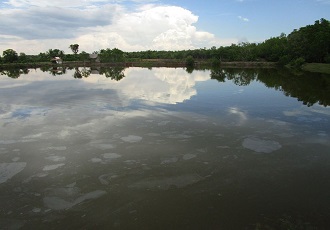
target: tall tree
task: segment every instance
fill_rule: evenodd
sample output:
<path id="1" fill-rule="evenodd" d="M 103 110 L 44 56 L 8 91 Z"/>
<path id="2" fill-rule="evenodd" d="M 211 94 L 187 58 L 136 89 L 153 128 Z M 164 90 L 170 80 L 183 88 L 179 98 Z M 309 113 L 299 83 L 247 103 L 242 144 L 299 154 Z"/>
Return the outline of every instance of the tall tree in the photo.
<path id="1" fill-rule="evenodd" d="M 3 52 L 3 61 L 6 63 L 10 63 L 14 62 L 18 60 L 18 55 L 16 51 L 12 49 L 8 49 L 4 51 Z"/>
<path id="2" fill-rule="evenodd" d="M 71 44 L 69 47 L 75 55 L 76 54 L 77 54 L 79 49 L 79 45 L 77 44 Z"/>

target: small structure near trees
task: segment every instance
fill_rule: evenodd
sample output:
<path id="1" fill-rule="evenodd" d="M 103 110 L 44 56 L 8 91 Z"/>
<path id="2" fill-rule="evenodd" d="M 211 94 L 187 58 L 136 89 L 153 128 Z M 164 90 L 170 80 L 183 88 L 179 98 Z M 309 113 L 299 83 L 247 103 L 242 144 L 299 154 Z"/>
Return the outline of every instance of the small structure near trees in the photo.
<path id="1" fill-rule="evenodd" d="M 51 59 L 51 62 L 54 64 L 62 64 L 62 59 L 59 57 L 55 57 Z"/>
<path id="2" fill-rule="evenodd" d="M 89 58 L 92 63 L 99 63 L 100 61 L 99 55 L 97 54 L 89 54 Z"/>

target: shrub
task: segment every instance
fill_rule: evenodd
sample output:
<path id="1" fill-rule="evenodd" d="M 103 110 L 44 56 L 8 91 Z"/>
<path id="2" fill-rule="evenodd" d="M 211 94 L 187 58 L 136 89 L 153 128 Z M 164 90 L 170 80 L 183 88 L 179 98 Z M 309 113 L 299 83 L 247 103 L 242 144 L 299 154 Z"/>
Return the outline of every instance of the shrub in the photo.
<path id="1" fill-rule="evenodd" d="M 295 59 L 290 62 L 290 66 L 294 68 L 298 68 L 296 69 L 303 67 L 301 66 L 305 63 L 305 59 L 301 57 L 300 57 L 296 59 Z"/>
<path id="2" fill-rule="evenodd" d="M 194 67 L 194 62 L 195 64 L 194 58 L 192 56 L 188 56 L 186 59 L 186 66 L 189 67 Z"/>

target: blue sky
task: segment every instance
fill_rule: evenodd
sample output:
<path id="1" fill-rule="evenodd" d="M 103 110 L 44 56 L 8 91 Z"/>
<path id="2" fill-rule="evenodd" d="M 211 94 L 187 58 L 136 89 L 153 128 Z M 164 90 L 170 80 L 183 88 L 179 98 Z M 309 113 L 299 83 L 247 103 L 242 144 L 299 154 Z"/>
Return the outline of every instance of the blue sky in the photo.
<path id="1" fill-rule="evenodd" d="M 271 37 L 278 36 L 283 32 L 289 34 L 294 29 L 298 29 L 309 24 L 313 24 L 315 20 L 322 18 L 330 20 L 330 1 L 304 0 L 279 0 L 275 1 L 271 0 L 235 0 L 231 1 L 225 0 L 211 0 L 207 1 L 187 0 L 179 0 L 175 1 L 162 1 L 180 5 L 191 11 L 195 14 L 199 16 L 199 20 L 196 26 L 203 30 L 210 31 L 217 36 L 232 38 L 237 37 L 245 38 L 252 42 L 257 41 L 261 41 Z"/>
<path id="2" fill-rule="evenodd" d="M 217 47 L 242 42 L 261 42 L 271 37 L 279 36 L 282 32 L 288 34 L 295 29 L 311 24 L 316 20 L 323 18 L 330 20 L 330 0 L 203 0 L 111 0 L 55 0 L 51 1 L 39 0 L 0 0 L 0 55 L 4 49 L 12 48 L 19 53 L 35 54 L 57 48 L 70 53 L 69 45 L 75 43 L 80 44 L 80 51 L 92 52 L 107 48 L 118 48 L 125 51 L 151 50 L 173 50 Z"/>

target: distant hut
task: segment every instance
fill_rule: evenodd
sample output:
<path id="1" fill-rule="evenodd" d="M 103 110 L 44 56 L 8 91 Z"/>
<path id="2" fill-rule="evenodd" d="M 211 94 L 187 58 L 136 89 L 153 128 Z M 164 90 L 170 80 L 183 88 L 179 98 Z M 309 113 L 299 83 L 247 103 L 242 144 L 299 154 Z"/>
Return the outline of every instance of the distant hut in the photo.
<path id="1" fill-rule="evenodd" d="M 90 54 L 89 57 L 90 61 L 96 63 L 100 62 L 100 60 L 98 54 Z"/>
<path id="2" fill-rule="evenodd" d="M 51 62 L 54 64 L 62 64 L 62 59 L 59 57 L 55 57 L 51 59 Z"/>

